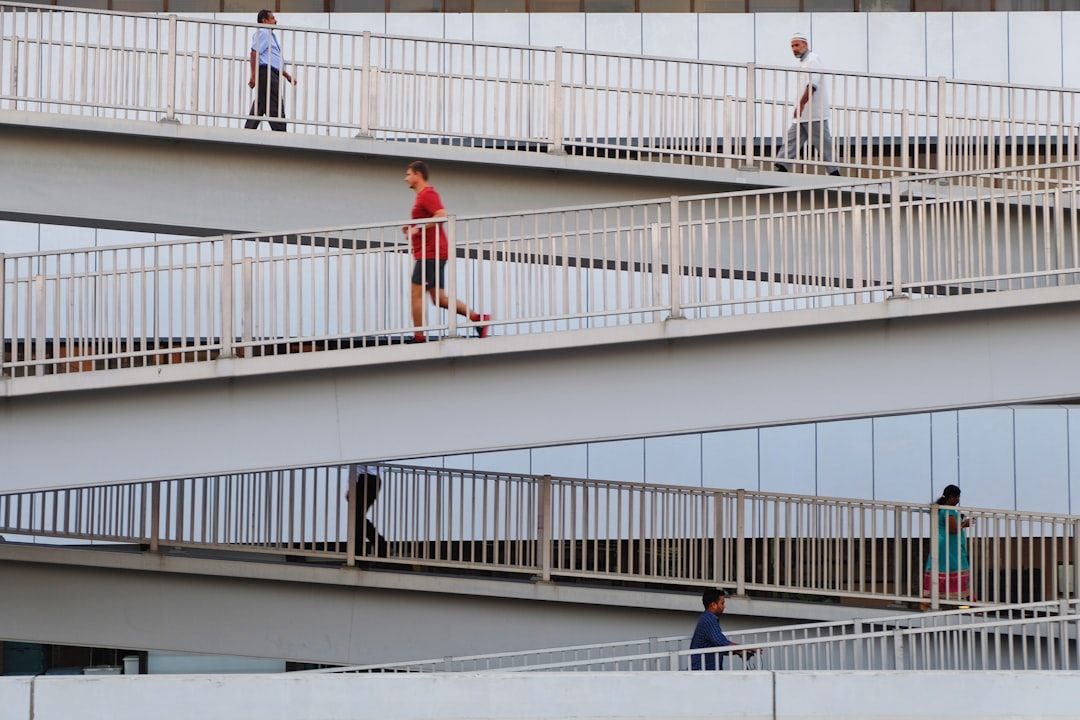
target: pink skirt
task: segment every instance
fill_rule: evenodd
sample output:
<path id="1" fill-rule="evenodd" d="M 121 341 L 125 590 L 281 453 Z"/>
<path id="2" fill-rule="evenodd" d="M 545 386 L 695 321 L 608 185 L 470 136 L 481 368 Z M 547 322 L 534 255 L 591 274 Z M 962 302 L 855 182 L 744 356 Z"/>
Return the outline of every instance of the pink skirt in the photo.
<path id="1" fill-rule="evenodd" d="M 943 600 L 971 600 L 971 570 L 961 570 L 959 571 L 937 573 L 937 584 L 939 598 Z M 923 597 L 927 598 L 931 597 L 935 574 L 928 570 L 924 572 L 923 585 Z"/>

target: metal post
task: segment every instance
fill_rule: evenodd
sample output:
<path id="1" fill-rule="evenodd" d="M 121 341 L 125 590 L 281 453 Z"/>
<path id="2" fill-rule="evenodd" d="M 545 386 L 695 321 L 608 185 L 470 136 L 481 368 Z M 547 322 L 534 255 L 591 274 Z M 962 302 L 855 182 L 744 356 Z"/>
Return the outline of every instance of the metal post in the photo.
<path id="1" fill-rule="evenodd" d="M 746 540 L 745 523 L 745 489 L 737 489 L 736 494 L 736 595 L 745 596 L 746 592 L 745 569 Z"/>
<path id="2" fill-rule="evenodd" d="M 1065 233 L 1065 223 L 1062 193 L 1060 187 L 1056 187 L 1053 192 L 1054 198 L 1054 216 L 1056 249 L 1054 270 L 1060 270 L 1066 266 L 1065 253 L 1066 242 Z M 1060 274 L 1055 274 L 1053 285 L 1060 285 L 1064 284 L 1064 277 Z"/>
<path id="3" fill-rule="evenodd" d="M 563 119 L 565 108 L 564 88 L 562 83 L 563 63 L 563 48 L 557 46 L 554 50 L 553 69 L 553 77 L 549 84 L 550 91 L 549 108 L 549 143 L 547 153 L 553 155 L 565 155 L 563 144 Z"/>
<path id="4" fill-rule="evenodd" d="M 720 492 L 714 492 L 713 497 L 713 509 L 714 515 L 712 539 L 713 545 L 713 580 L 717 583 L 721 582 L 723 570 L 722 559 L 723 540 L 722 536 L 723 522 L 723 506 L 724 494 Z"/>
<path id="5" fill-rule="evenodd" d="M 744 141 L 744 163 L 746 167 L 753 167 L 754 162 L 753 145 L 756 124 L 755 111 L 755 77 L 756 71 L 754 63 L 748 63 L 746 81 L 746 117 Z M 774 157 L 776 156 L 774 147 Z"/>
<path id="6" fill-rule="evenodd" d="M 241 262 L 242 273 L 241 284 L 242 297 L 241 302 L 241 340 L 246 346 L 252 342 L 254 332 L 253 323 L 253 259 L 244 257 Z"/>
<path id="7" fill-rule="evenodd" d="M 159 551 L 160 532 L 160 507 L 161 481 L 151 483 L 151 509 L 150 540 L 149 547 L 150 551 L 155 553 Z"/>
<path id="8" fill-rule="evenodd" d="M 910 113 L 905 109 L 901 114 L 901 167 L 908 169 L 912 168 L 909 144 L 911 129 Z"/>
<path id="9" fill-rule="evenodd" d="M 222 241 L 223 245 L 221 285 L 221 317 L 220 358 L 230 358 L 235 356 L 234 343 L 235 339 L 234 320 L 234 280 L 233 257 L 233 242 L 232 235 L 225 234 Z"/>
<path id="10" fill-rule="evenodd" d="M 930 535 L 930 584 L 931 588 L 930 605 L 932 610 L 940 610 L 940 603 L 938 578 L 940 558 L 939 553 L 939 526 L 940 508 L 936 505 L 931 505 Z"/>
<path id="11" fill-rule="evenodd" d="M 370 115 L 372 103 L 371 95 L 375 90 L 374 74 L 370 59 L 371 31 L 364 31 L 362 38 L 362 63 L 360 89 L 360 130 L 356 137 L 361 138 L 371 137 L 371 129 Z"/>
<path id="12" fill-rule="evenodd" d="M 177 15 L 171 13 L 168 17 L 167 82 L 166 115 L 161 121 L 177 123 L 176 117 L 176 77 L 178 70 L 176 57 L 177 35 Z"/>
<path id="13" fill-rule="evenodd" d="M 457 286 L 456 261 L 457 257 L 456 240 L 456 216 L 449 215 L 444 230 L 447 236 L 448 249 L 447 276 L 447 285 L 446 290 L 449 301 L 447 310 L 448 314 L 447 329 L 447 335 L 452 338 L 456 337 L 458 332 L 458 318 L 456 309 L 457 303 Z"/>
<path id="14" fill-rule="evenodd" d="M 946 92 L 947 82 L 945 77 L 941 76 L 937 79 L 938 93 L 938 112 L 936 146 L 937 150 L 936 157 L 936 172 L 941 173 L 946 172 L 946 153 L 948 140 L 945 130 L 947 121 L 945 113 L 946 99 Z"/>
<path id="15" fill-rule="evenodd" d="M 0 377 L 4 377 L 4 348 L 6 337 L 6 317 L 5 312 L 6 278 L 5 274 L 6 266 L 5 254 L 0 251 Z M 15 339 L 14 324 L 11 341 L 11 353 L 14 358 L 15 352 L 16 338 Z"/>
<path id="16" fill-rule="evenodd" d="M 853 650 L 853 654 L 854 670 L 864 670 L 869 668 L 865 666 L 865 660 L 863 644 L 858 637 L 863 631 L 863 622 L 856 618 L 852 620 Z"/>
<path id="17" fill-rule="evenodd" d="M 1070 561 L 1067 567 L 1071 567 L 1071 577 L 1067 575 L 1066 582 L 1070 585 L 1071 599 L 1076 600 L 1080 599 L 1080 571 L 1077 570 L 1080 565 L 1080 520 L 1073 521 L 1073 546 Z M 1078 653 L 1080 653 L 1080 647 L 1078 647 Z"/>
<path id="18" fill-rule="evenodd" d="M 732 167 L 732 162 L 731 157 L 734 153 L 735 122 L 734 117 L 736 101 L 734 97 L 730 95 L 726 95 L 723 99 L 722 103 L 723 131 L 723 143 L 722 152 L 726 158 L 724 166 L 728 168 Z"/>
<path id="19" fill-rule="evenodd" d="M 893 600 L 899 600 L 901 596 L 901 560 L 902 556 L 901 549 L 901 540 L 900 529 L 902 521 L 902 514 L 901 509 L 898 505 L 894 510 L 893 551 Z"/>
<path id="20" fill-rule="evenodd" d="M 35 289 L 34 332 L 35 336 L 34 349 L 34 357 L 35 375 L 40 376 L 44 374 L 46 319 L 46 289 L 44 276 L 39 275 L 34 277 Z"/>
<path id="21" fill-rule="evenodd" d="M 679 671 L 680 658 L 679 651 L 669 651 L 669 671 Z"/>
<path id="22" fill-rule="evenodd" d="M 681 309 L 681 242 L 680 201 L 678 196 L 670 196 L 670 219 L 668 268 L 669 288 L 669 300 L 670 314 L 668 319 L 685 319 Z"/>
<path id="23" fill-rule="evenodd" d="M 891 298 L 904 298 L 902 283 L 902 252 L 900 215 L 902 206 L 900 196 L 900 178 L 894 175 L 890 180 L 891 243 L 892 247 L 892 285 Z"/>
<path id="24" fill-rule="evenodd" d="M 357 506 L 359 490 L 357 470 L 356 465 L 347 465 L 347 485 L 348 489 L 346 505 L 347 519 L 347 533 L 346 566 L 355 568 L 356 562 L 357 536 L 357 523 L 355 510 Z"/>
<path id="25" fill-rule="evenodd" d="M 545 475 L 540 478 L 539 489 L 537 527 L 537 554 L 538 576 L 541 581 L 548 583 L 551 579 L 552 549 L 552 514 L 553 499 L 552 495 L 553 489 L 552 479 L 550 475 Z"/>
<path id="26" fill-rule="evenodd" d="M 904 670 L 906 663 L 905 658 L 904 631 L 900 628 L 895 628 L 893 632 L 894 648 L 894 670 Z"/>

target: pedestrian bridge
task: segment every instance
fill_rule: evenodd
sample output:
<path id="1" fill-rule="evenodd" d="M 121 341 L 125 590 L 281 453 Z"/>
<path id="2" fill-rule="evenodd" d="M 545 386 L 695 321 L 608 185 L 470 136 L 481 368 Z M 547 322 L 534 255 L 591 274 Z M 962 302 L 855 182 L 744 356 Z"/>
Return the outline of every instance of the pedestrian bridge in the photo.
<path id="1" fill-rule="evenodd" d="M 0 638 L 256 656 L 339 664 L 404 662 L 426 657 L 498 652 L 639 636 L 644 625 L 658 635 L 684 633 L 698 611 L 701 587 L 722 586 L 732 591 L 731 628 L 737 630 L 796 620 L 874 618 L 922 602 L 922 573 L 926 560 L 939 561 L 933 506 L 915 504 L 388 465 L 381 468 L 382 487 L 367 516 L 389 547 L 367 543 L 357 496 L 346 492 L 356 469 L 338 466 L 1 495 L 0 500 L 0 561 L 13 589 L 4 595 Z M 1067 572 L 1080 552 L 1080 517 L 978 508 L 964 508 L 974 522 L 968 538 L 977 606 L 1080 598 L 1078 574 Z M 422 633 L 406 642 L 387 634 L 412 626 L 407 617 L 430 612 L 431 597 L 437 597 L 447 628 L 431 638 Z M 973 603 L 934 589 L 927 602 L 944 609 Z M 97 543 L 69 548 L 19 545 L 29 538 Z"/>
<path id="2" fill-rule="evenodd" d="M 91 485 L 253 470 L 400 458 L 744 427 L 1080 397 L 1080 383 L 1072 366 L 1080 341 L 1069 331 L 1080 299 L 1076 183 L 1010 170 L 912 180 L 859 180 L 813 190 L 776 189 L 445 219 L 453 244 L 447 294 L 491 316 L 492 338 L 473 340 L 476 322 L 431 314 L 420 329 L 412 325 L 407 300 L 410 261 L 399 222 L 4 256 L 3 268 L 0 448 L 5 456 L 2 490 Z M 99 458 L 72 477 L 67 458 L 41 451 L 41 439 L 61 436 L 74 454 Z M 405 345 L 415 329 L 427 333 L 430 343 Z M 435 397 L 446 411 L 424 412 Z M 1074 164 L 1056 167 L 1055 174 L 1076 173 Z"/>
<path id="3" fill-rule="evenodd" d="M 623 55 L 550 48 L 425 39 L 323 29 L 278 26 L 286 61 L 299 81 L 287 103 L 293 133 L 453 145 L 479 149 L 509 148 L 532 154 L 572 152 L 601 157 L 722 167 L 738 163 L 759 167 L 769 164 L 789 122 L 799 74 L 796 68 Z M 108 13 L 5 2 L 0 5 L 0 109 L 238 128 L 247 119 L 252 93 L 247 86 L 250 38 L 254 25 L 195 17 Z M 1076 90 L 917 77 L 823 71 L 834 109 L 832 121 L 838 165 L 858 177 L 882 177 L 895 173 L 959 171 L 1077 159 L 1074 139 L 1080 127 L 1080 94 Z M 808 159 L 803 167 L 821 170 L 821 162 Z"/>

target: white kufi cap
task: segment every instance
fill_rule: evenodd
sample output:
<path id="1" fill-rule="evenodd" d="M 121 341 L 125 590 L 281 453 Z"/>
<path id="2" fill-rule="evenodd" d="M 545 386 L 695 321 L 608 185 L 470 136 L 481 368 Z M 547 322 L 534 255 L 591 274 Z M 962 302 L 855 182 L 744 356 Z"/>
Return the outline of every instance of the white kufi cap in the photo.
<path id="1" fill-rule="evenodd" d="M 791 38 L 793 40 L 800 40 L 808 43 L 808 37 L 805 33 L 801 32 L 794 32 Z"/>

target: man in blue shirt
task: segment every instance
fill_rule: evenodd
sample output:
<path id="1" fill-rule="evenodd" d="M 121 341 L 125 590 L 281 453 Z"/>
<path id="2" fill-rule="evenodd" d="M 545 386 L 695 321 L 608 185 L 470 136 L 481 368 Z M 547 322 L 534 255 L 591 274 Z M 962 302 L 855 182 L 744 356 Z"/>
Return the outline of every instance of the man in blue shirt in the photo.
<path id="1" fill-rule="evenodd" d="M 699 617 L 690 644 L 691 649 L 715 648 L 735 645 L 723 632 L 719 623 L 719 616 L 724 612 L 726 599 L 723 589 L 711 588 L 703 591 L 702 600 L 704 610 Z M 722 670 L 725 653 L 710 652 L 690 655 L 690 670 Z M 738 651 L 732 651 L 740 654 L 753 653 L 754 650 L 747 649 Z"/>
<path id="2" fill-rule="evenodd" d="M 253 116 L 267 116 L 285 119 L 284 104 L 279 91 L 279 79 L 282 75 L 287 81 L 296 84 L 295 80 L 288 72 L 283 70 L 280 46 L 271 28 L 260 28 L 254 33 L 251 46 L 250 61 L 251 74 L 248 84 L 250 88 L 257 88 L 257 98 L 253 103 L 250 113 L 251 117 L 245 124 L 245 129 L 257 129 L 262 121 Z M 264 9 L 259 11 L 257 18 L 258 23 L 272 26 L 277 24 L 273 11 Z M 284 132 L 287 124 L 280 121 L 269 121 L 272 130 Z"/>

